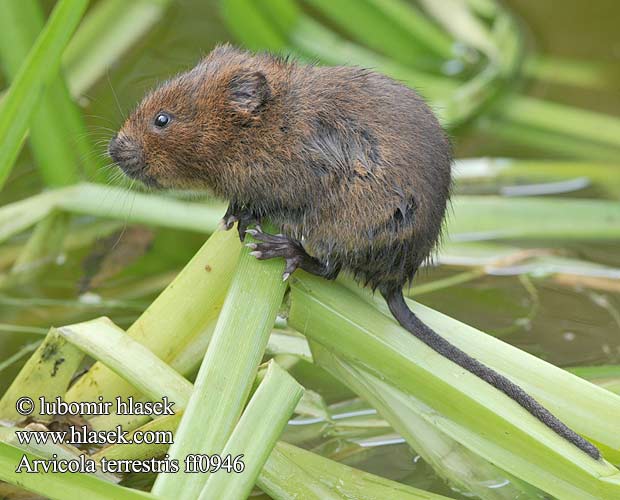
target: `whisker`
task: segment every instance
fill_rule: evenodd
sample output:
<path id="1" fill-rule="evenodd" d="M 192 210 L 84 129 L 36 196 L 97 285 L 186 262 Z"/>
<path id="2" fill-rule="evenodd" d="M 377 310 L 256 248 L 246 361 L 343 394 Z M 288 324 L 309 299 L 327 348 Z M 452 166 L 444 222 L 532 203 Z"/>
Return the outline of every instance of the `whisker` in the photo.
<path id="1" fill-rule="evenodd" d="M 109 72 L 106 68 L 106 76 L 115 101 L 119 111 L 120 115 L 124 122 L 124 114 L 121 107 L 118 97 L 114 89 L 109 75 Z"/>

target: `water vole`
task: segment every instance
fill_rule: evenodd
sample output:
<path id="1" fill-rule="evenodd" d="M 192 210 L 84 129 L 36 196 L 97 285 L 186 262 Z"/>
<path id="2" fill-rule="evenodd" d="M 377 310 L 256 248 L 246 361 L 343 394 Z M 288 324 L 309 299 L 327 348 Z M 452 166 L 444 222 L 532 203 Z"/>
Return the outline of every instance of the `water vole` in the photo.
<path id="1" fill-rule="evenodd" d="M 596 448 L 563 424 L 517 385 L 459 350 L 419 320 L 407 306 L 402 291 L 435 248 L 439 240 L 451 186 L 451 146 L 432 111 L 413 90 L 379 73 L 354 67 L 323 67 L 299 64 L 267 54 L 252 54 L 227 45 L 218 47 L 191 70 L 172 79 L 148 94 L 109 144 L 109 154 L 128 175 L 156 187 L 207 189 L 231 202 L 223 222 L 228 229 L 237 221 L 242 239 L 247 229 L 260 242 L 251 244 L 257 259 L 280 257 L 286 258 L 285 278 L 298 267 L 331 280 L 342 270 L 350 271 L 362 283 L 380 291 L 398 322 L 430 347 L 505 393 L 552 429 L 594 458 L 601 456 Z M 270 235 L 247 226 L 266 218 L 281 228 L 282 234 Z"/>

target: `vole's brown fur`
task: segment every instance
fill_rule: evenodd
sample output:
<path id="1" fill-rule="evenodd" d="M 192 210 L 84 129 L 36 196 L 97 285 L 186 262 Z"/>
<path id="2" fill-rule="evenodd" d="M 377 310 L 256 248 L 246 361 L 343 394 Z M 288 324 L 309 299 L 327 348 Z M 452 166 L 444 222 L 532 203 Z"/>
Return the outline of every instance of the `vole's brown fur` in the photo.
<path id="1" fill-rule="evenodd" d="M 399 323 L 432 348 L 506 393 L 547 425 L 597 459 L 598 450 L 569 429 L 512 382 L 457 349 L 424 324 L 406 307 L 401 288 L 411 281 L 422 262 L 430 256 L 439 239 L 451 185 L 451 146 L 432 111 L 413 90 L 376 72 L 353 67 L 322 67 L 298 64 L 267 54 L 251 54 L 226 45 L 217 48 L 193 69 L 174 78 L 147 96 L 109 145 L 110 154 L 127 174 L 154 186 L 210 190 L 231 202 L 225 218 L 226 227 L 238 220 L 242 236 L 248 223 L 266 218 L 281 228 L 283 235 L 268 235 L 258 230 L 249 230 L 260 242 L 252 245 L 258 258 L 285 257 L 287 276 L 298 267 L 331 279 L 342 269 L 352 272 L 363 283 L 380 290 Z M 163 112 L 168 119 L 162 128 L 154 123 Z"/>

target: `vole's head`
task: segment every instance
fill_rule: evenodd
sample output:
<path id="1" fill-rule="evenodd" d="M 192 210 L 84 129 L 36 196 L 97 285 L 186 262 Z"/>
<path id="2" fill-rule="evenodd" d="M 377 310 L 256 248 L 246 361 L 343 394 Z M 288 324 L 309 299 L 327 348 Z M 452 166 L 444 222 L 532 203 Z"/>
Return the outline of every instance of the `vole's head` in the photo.
<path id="1" fill-rule="evenodd" d="M 250 55 L 227 46 L 216 49 L 193 69 L 165 83 L 146 96 L 108 145 L 109 155 L 128 176 L 154 187 L 203 189 L 213 188 L 218 175 L 224 175 L 219 166 L 232 156 L 241 132 L 259 123 L 271 97 L 270 86 L 264 73 L 258 68 Z"/>

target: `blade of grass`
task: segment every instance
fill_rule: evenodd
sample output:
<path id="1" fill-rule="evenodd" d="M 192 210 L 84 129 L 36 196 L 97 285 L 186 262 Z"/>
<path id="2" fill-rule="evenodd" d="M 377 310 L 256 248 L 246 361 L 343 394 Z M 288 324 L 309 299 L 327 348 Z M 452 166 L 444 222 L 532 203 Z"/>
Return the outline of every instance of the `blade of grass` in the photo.
<path id="1" fill-rule="evenodd" d="M 3 146 L 0 150 L 0 187 L 4 186 L 19 152 L 33 112 L 38 103 L 43 91 L 58 70 L 62 53 L 88 4 L 88 0 L 59 0 L 46 25 L 38 37 L 0 105 L 0 135 L 3 139 Z"/>
<path id="2" fill-rule="evenodd" d="M 68 228 L 68 219 L 67 214 L 60 213 L 55 211 L 37 224 L 24 249 L 14 264 L 11 273 L 17 273 L 24 272 L 28 268 L 39 265 L 42 260 L 55 260 L 62 246 L 62 243 Z"/>
<path id="3" fill-rule="evenodd" d="M 300 53 L 309 58 L 319 57 L 323 63 L 333 65 L 355 65 L 375 69 L 407 84 L 419 90 L 421 94 L 435 105 L 448 99 L 451 93 L 458 87 L 458 83 L 446 78 L 417 70 L 408 66 L 403 65 L 352 42 L 347 41 L 324 27 L 310 17 L 302 17 L 291 36 L 291 45 Z"/>
<path id="4" fill-rule="evenodd" d="M 597 163 L 590 161 L 578 161 L 524 160 L 508 158 L 469 158 L 456 161 L 453 171 L 454 176 L 457 181 L 457 190 L 461 192 L 485 194 L 494 193 L 501 193 L 505 187 L 512 187 L 512 185 L 555 183 L 580 179 L 587 179 L 584 188 L 593 187 L 607 196 L 614 199 L 620 199 L 620 177 L 616 175 L 620 165 L 605 163 Z"/>
<path id="5" fill-rule="evenodd" d="M 567 370 L 580 377 L 590 381 L 607 390 L 620 395 L 620 365 L 602 365 L 600 366 L 587 366 L 568 368 Z"/>
<path id="6" fill-rule="evenodd" d="M 79 460 L 79 456 L 84 452 L 73 446 L 65 443 L 59 444 L 49 441 L 45 443 L 40 443 L 35 439 L 31 439 L 29 443 L 22 443 L 15 433 L 25 430 L 20 427 L 6 427 L 0 426 L 0 441 L 20 449 L 27 453 L 41 457 L 49 461 L 56 460 Z M 110 473 L 102 473 L 101 464 L 96 460 L 96 472 L 89 473 L 108 482 L 117 483 L 121 480 Z M 47 432 L 43 430 L 38 431 L 33 432 Z"/>
<path id="7" fill-rule="evenodd" d="M 407 293 L 412 297 L 488 275 L 495 276 L 511 276 L 528 277 L 539 280 L 549 280 L 567 287 L 579 287 L 610 291 L 620 291 L 620 269 L 582 260 L 562 256 L 562 251 L 555 248 L 522 248 L 494 243 L 469 242 L 458 244 L 453 243 L 444 246 L 438 260 L 443 265 L 470 268 L 474 269 L 445 278 L 416 286 Z"/>
<path id="8" fill-rule="evenodd" d="M 600 144 L 620 149 L 620 119 L 612 116 L 576 108 L 531 97 L 520 96 L 516 98 L 509 97 L 495 108 L 499 116 L 516 124 L 522 124 L 532 128 L 548 130 L 569 136 L 574 136 L 589 141 L 593 144 Z"/>
<path id="9" fill-rule="evenodd" d="M 284 455 L 278 450 L 286 445 L 279 444 L 269 457 L 259 479 L 259 485 L 274 498 L 358 498 L 362 499 L 391 498 L 396 495 L 400 498 L 443 498 L 356 470 L 304 451 L 296 451 L 302 455 L 294 461 Z M 109 459 L 145 459 L 165 453 L 167 447 L 160 445 L 116 445 L 103 449 L 92 457 L 99 459 L 105 456 Z M 141 431 L 160 429 L 173 430 L 178 420 L 178 414 L 173 417 L 162 417 L 142 427 Z M 250 435 L 263 435 L 255 429 Z M 304 470 L 307 466 L 311 469 L 312 476 Z M 247 446 L 239 446 L 239 450 L 247 451 Z M 280 406 L 271 404 L 272 409 Z M 325 484 L 319 483 L 318 478 Z M 224 455 L 229 453 L 225 450 Z M 340 492 L 342 496 L 335 492 Z"/>
<path id="10" fill-rule="evenodd" d="M 473 124 L 477 129 L 493 138 L 497 138 L 515 144 L 524 145 L 539 150 L 548 158 L 550 151 L 559 158 L 573 159 L 577 158 L 586 161 L 595 161 L 617 163 L 620 152 L 617 148 L 601 143 L 594 143 L 574 135 L 561 134 L 552 129 L 541 129 L 504 119 L 488 114 Z"/>
<path id="11" fill-rule="evenodd" d="M 130 444 L 114 444 L 101 449 L 92 455 L 94 459 L 99 460 L 103 457 L 112 460 L 142 460 L 162 456 L 167 452 L 169 445 L 160 443 L 152 444 L 131 442 Z M 132 439 L 135 433 L 141 432 L 143 436 L 145 432 L 151 432 L 164 431 L 175 432 L 182 416 L 182 411 L 173 415 L 162 416 L 144 424 L 127 435 L 128 440 Z M 103 429 L 114 428 L 114 425 L 103 427 Z M 123 429 L 128 430 L 124 426 Z"/>
<path id="12" fill-rule="evenodd" d="M 259 479 L 258 485 L 271 496 L 279 500 L 284 499 L 308 498 L 325 499 L 338 498 L 362 500 L 388 499 L 431 500 L 439 500 L 447 498 L 353 468 L 283 442 L 279 442 L 274 449 Z M 313 486 L 312 482 L 307 484 L 302 482 L 303 475 L 298 473 L 295 469 L 303 471 L 305 476 L 321 482 L 324 490 L 309 489 L 308 486 Z M 325 491 L 329 492 L 329 496 L 323 496 Z"/>
<path id="13" fill-rule="evenodd" d="M 250 0 L 225 0 L 220 2 L 221 14 L 226 21 L 229 28 L 236 38 L 244 41 L 244 45 L 252 50 L 258 50 L 268 47 L 275 52 L 282 50 L 286 48 L 286 41 L 283 35 L 279 31 L 275 19 L 270 19 L 265 16 L 262 11 L 262 6 L 257 2 Z M 277 12 L 282 2 L 280 0 L 276 9 L 272 9 Z M 291 7 L 295 10 L 295 4 Z M 286 4 L 290 3 L 285 1 Z"/>
<path id="14" fill-rule="evenodd" d="M 257 19 L 268 19 L 271 24 L 268 28 L 271 33 L 277 31 L 279 35 L 284 35 L 294 29 L 299 19 L 299 16 L 302 11 L 300 6 L 297 2 L 289 0 L 273 0 L 269 2 L 264 2 L 258 3 L 245 0 L 241 2 L 236 0 L 236 4 L 227 15 L 239 16 L 242 8 L 246 8 L 250 5 L 255 5 L 258 9 L 254 12 Z M 249 17 L 244 12 L 241 17 Z M 263 21 L 260 21 L 261 25 L 267 27 Z M 231 3 L 224 0 L 221 5 L 225 3 Z M 247 22 L 247 20 L 243 20 L 240 22 Z M 270 33 L 270 37 L 274 35 Z"/>
<path id="15" fill-rule="evenodd" d="M 193 352 L 196 357 L 203 356 L 230 283 L 240 246 L 234 231 L 214 233 L 175 279 L 128 330 L 127 335 L 147 348 L 154 354 L 181 374 L 186 374 L 194 368 L 193 361 L 186 353 Z M 136 389 L 101 363 L 97 363 L 71 387 L 67 394 L 68 400 L 85 401 L 96 400 L 99 395 L 105 400 L 112 400 L 117 396 L 139 395 Z"/>
<path id="16" fill-rule="evenodd" d="M 250 390 L 286 287 L 281 277 L 285 265 L 280 259 L 260 262 L 243 249 L 239 259 L 239 263 L 231 284 L 208 349 L 196 378 L 195 388 L 169 451 L 170 456 L 181 461 L 190 453 L 220 454 L 240 415 Z M 157 478 L 152 492 L 161 496 L 176 495 L 180 500 L 197 498 L 208 477 L 207 473 L 185 476 L 160 474 Z"/>
<path id="17" fill-rule="evenodd" d="M 318 57 L 326 64 L 353 64 L 377 69 L 398 79 L 414 84 L 429 98 L 437 99 L 445 97 L 458 86 L 448 79 L 422 72 L 394 62 L 388 58 L 342 38 L 324 27 L 310 17 L 299 13 L 294 23 L 288 23 L 289 31 L 282 33 L 278 30 L 284 28 L 281 23 L 277 22 L 274 13 L 275 9 L 247 0 L 224 0 L 222 4 L 222 13 L 230 29 L 243 44 L 255 50 L 267 49 L 271 51 L 292 50 L 303 58 L 314 60 Z M 252 29 L 253 24 L 261 22 L 261 29 Z M 251 8 L 252 16 L 237 13 L 250 12 Z M 290 0 L 282 0 L 288 5 Z"/>
<path id="18" fill-rule="evenodd" d="M 37 341 L 25 345 L 16 352 L 7 358 L 3 359 L 0 363 L 0 373 L 11 366 L 15 363 L 19 361 L 26 356 L 37 349 L 41 342 Z M 37 331 L 36 333 L 41 333 Z"/>
<path id="19" fill-rule="evenodd" d="M 486 275 L 486 271 L 483 269 L 474 269 L 476 270 L 455 274 L 443 279 L 436 280 L 426 283 L 417 285 L 415 289 L 411 289 L 407 294 L 409 296 L 419 296 L 428 293 L 432 293 L 436 291 L 470 282 Z"/>
<path id="20" fill-rule="evenodd" d="M 433 66 L 428 56 L 440 57 L 448 60 L 452 55 L 452 40 L 445 33 L 423 16 L 412 6 L 398 0 L 390 0 L 386 2 L 378 2 L 374 0 L 341 0 L 337 2 L 326 0 L 309 0 L 310 4 L 360 43 L 388 56 L 400 63 L 408 66 L 419 67 L 426 59 L 427 66 Z"/>
<path id="21" fill-rule="evenodd" d="M 600 365 L 598 366 L 584 366 L 567 368 L 568 371 L 578 376 L 589 380 L 599 378 L 620 378 L 620 365 Z"/>
<path id="22" fill-rule="evenodd" d="M 163 455 L 167 450 L 168 446 L 164 444 L 159 447 L 142 444 L 129 447 L 124 445 L 114 446 L 108 447 L 93 456 L 104 455 L 109 458 L 143 459 L 152 456 Z M 276 334 L 272 333 L 270 337 L 270 343 L 275 334 L 278 345 L 277 350 L 291 352 L 301 352 L 301 355 L 310 356 L 310 351 L 306 341 L 301 336 L 297 338 L 289 336 L 286 340 L 281 339 L 282 334 Z M 180 412 L 174 416 L 170 417 L 167 416 L 158 418 L 153 421 L 146 423 L 139 428 L 140 431 L 153 430 L 176 430 L 180 416 Z M 102 418 L 94 417 L 89 420 L 93 428 L 102 429 L 113 428 L 117 423 L 111 419 L 106 417 Z M 308 390 L 303 395 L 302 400 L 308 396 Z M 291 344 L 290 339 L 296 340 Z M 303 404 L 300 401 L 298 408 Z M 125 426 L 122 428 L 129 428 Z"/>
<path id="23" fill-rule="evenodd" d="M 94 215 L 107 218 L 115 218 L 138 223 L 155 224 L 160 226 L 176 228 L 181 227 L 195 231 L 209 233 L 216 230 L 226 207 L 220 202 L 206 204 L 181 201 L 168 197 L 157 196 L 134 192 L 123 189 L 84 183 L 76 186 L 64 196 L 57 198 L 57 207 L 72 213 Z M 119 200 L 127 200 L 127 203 L 119 203 Z"/>
<path id="24" fill-rule="evenodd" d="M 428 416 L 427 407 L 414 397 L 399 390 L 372 375 L 368 372 L 345 361 L 317 344 L 311 344 L 312 350 L 318 364 L 343 381 L 365 400 L 369 402 L 411 446 L 439 475 L 447 480 L 457 491 L 487 500 L 496 499 L 512 500 L 526 493 L 528 498 L 540 495 L 541 492 L 509 475 L 469 450 L 425 420 Z"/>
<path id="25" fill-rule="evenodd" d="M 25 454 L 19 449 L 0 441 L 0 480 L 5 481 L 53 500 L 65 500 L 69 498 L 87 498 L 91 500 L 108 500 L 112 498 L 119 500 L 140 500 L 155 499 L 156 497 L 148 493 L 116 485 L 88 474 L 79 473 L 61 474 L 39 472 L 34 474 L 16 472 L 16 468 L 25 455 L 30 463 L 37 458 L 32 455 Z"/>
<path id="26" fill-rule="evenodd" d="M 343 498 L 340 494 L 322 483 L 319 478 L 308 473 L 297 464 L 284 455 L 278 443 L 273 450 L 258 479 L 257 485 L 274 500 L 293 500 L 297 499 L 312 500 L 342 500 Z"/>
<path id="27" fill-rule="evenodd" d="M 448 219 L 448 233 L 451 241 L 477 240 L 497 240 L 525 238 L 552 239 L 617 239 L 620 234 L 620 204 L 602 200 L 523 198 L 504 198 L 489 196 L 464 196 L 455 198 L 453 204 L 454 216 Z"/>
<path id="28" fill-rule="evenodd" d="M 294 462 L 278 451 L 279 444 L 275 446 L 262 470 L 258 480 L 263 490 L 269 493 L 271 497 L 277 500 L 311 499 L 322 500 L 342 500 L 343 497 L 326 487 L 319 479 L 308 474 Z M 146 459 L 162 455 L 167 451 L 165 446 L 153 444 L 137 444 L 133 443 L 125 445 L 114 445 L 104 448 L 93 456 L 99 458 L 105 457 L 111 459 Z M 176 417 L 161 417 L 140 428 L 140 430 L 155 429 L 172 429 L 177 424 L 171 420 Z M 373 480 L 377 476 L 371 476 L 370 480 L 364 482 L 362 486 L 372 492 L 376 484 Z M 334 462 L 329 462 L 333 465 L 341 465 Z M 333 466 L 330 471 L 333 475 Z M 374 498 L 387 498 L 378 496 Z"/>
<path id="29" fill-rule="evenodd" d="M 517 59 L 514 55 L 519 46 L 509 46 L 506 67 L 489 65 L 470 80 L 461 84 L 456 80 L 421 71 L 404 65 L 343 39 L 322 26 L 311 18 L 302 16 L 291 36 L 291 44 L 297 52 L 308 58 L 314 59 L 318 56 L 323 63 L 334 65 L 355 65 L 374 69 L 406 84 L 418 91 L 427 100 L 445 127 L 452 128 L 472 118 L 496 94 L 497 80 L 512 72 Z"/>
<path id="30" fill-rule="evenodd" d="M 604 461 L 595 461 L 556 434 L 498 391 L 446 360 L 403 330 L 389 317 L 381 313 L 382 319 L 367 307 L 368 303 L 354 299 L 355 293 L 300 273 L 293 283 L 290 324 L 324 347 L 355 364 L 361 365 L 400 390 L 413 395 L 431 408 L 442 430 L 465 446 L 518 478 L 554 495 L 575 498 L 593 497 L 618 494 L 620 473 Z M 604 391 L 596 401 L 598 387 L 588 385 L 586 402 L 579 400 L 580 411 L 599 416 L 602 421 L 588 425 L 588 434 L 603 431 L 599 438 L 616 450 L 617 435 L 614 431 L 613 407 L 618 405 L 611 394 Z M 482 343 L 470 335 L 460 337 L 460 342 L 454 342 L 455 330 L 450 336 L 447 327 L 422 312 L 421 319 L 467 352 L 485 362 L 478 348 Z M 562 382 L 549 389 L 561 392 L 566 405 L 549 405 L 561 419 L 570 414 L 564 406 L 576 406 L 565 398 L 587 382 L 571 379 L 571 374 L 563 374 Z M 516 370 L 506 371 L 504 362 L 499 368 L 497 361 L 488 364 L 520 383 L 527 377 Z M 527 370 L 540 387 L 539 372 L 524 368 L 533 363 L 526 354 L 520 357 L 520 370 Z M 596 411 L 596 405 L 603 405 L 605 411 Z M 525 385 L 537 398 L 542 391 L 535 392 Z M 549 397 L 540 400 L 547 405 Z M 462 345 L 463 337 L 467 339 L 467 345 Z M 578 427 L 583 428 L 587 426 L 582 421 Z M 495 343 L 502 344 L 498 339 L 490 339 Z M 416 313 L 422 308 L 414 306 Z"/>
<path id="31" fill-rule="evenodd" d="M 77 181 L 78 165 L 73 138 L 87 138 L 84 123 L 71 121 L 69 117 L 75 116 L 75 105 L 71 99 L 62 77 L 56 75 L 43 95 L 39 104 L 34 111 L 30 126 L 30 142 L 35 159 L 46 184 L 51 185 L 69 184 Z M 44 24 L 43 14 L 36 0 L 26 0 L 19 2 L 5 2 L 3 6 L 3 14 L 0 18 L 0 59 L 8 80 L 14 78 L 27 54 Z M 89 147 L 84 153 L 89 155 L 92 151 Z M 58 127 L 57 123 L 62 123 L 64 127 Z M 68 127 L 75 124 L 75 128 Z"/>
<path id="32" fill-rule="evenodd" d="M 453 40 L 435 24 L 409 3 L 401 0 L 366 0 L 372 5 L 381 10 L 382 15 L 386 16 L 390 21 L 406 32 L 419 43 L 427 47 L 431 52 L 444 59 L 449 59 L 453 57 Z M 386 52 L 389 55 L 395 56 L 395 54 Z"/>
<path id="33" fill-rule="evenodd" d="M 25 417 L 18 413 L 16 407 L 16 402 L 19 398 L 28 397 L 34 401 L 34 408 L 32 413 L 38 420 L 49 421 L 53 417 L 49 415 L 40 415 L 39 397 L 43 397 L 47 401 L 52 401 L 57 397 L 63 397 L 72 378 L 83 358 L 83 353 L 63 339 L 55 330 L 51 329 L 41 344 L 22 368 L 0 400 L 0 419 L 11 421 L 20 421 Z"/>
<path id="34" fill-rule="evenodd" d="M 309 348 L 306 339 L 301 336 L 296 336 L 279 333 L 275 331 L 270 335 L 266 350 L 268 354 L 275 356 L 283 354 L 289 355 L 293 355 L 310 362 L 312 361 L 312 356 Z"/>
<path id="35" fill-rule="evenodd" d="M 4 323 L 0 323 L 0 332 L 15 333 L 22 333 L 39 335 L 44 336 L 48 333 L 48 329 L 41 327 L 37 327 L 31 326 L 10 324 Z"/>
<path id="36" fill-rule="evenodd" d="M 62 327 L 56 329 L 60 336 L 113 371 L 135 387 L 142 394 L 153 400 L 160 400 L 165 397 L 174 404 L 175 411 L 184 409 L 192 391 L 192 384 L 165 363 L 142 344 L 136 341 L 115 325 L 107 318 L 100 318 L 86 322 Z"/>
<path id="37" fill-rule="evenodd" d="M 467 3 L 460 0 L 446 0 L 442 2 L 434 2 L 427 0 L 420 0 L 423 8 L 455 38 L 465 44 L 478 50 L 493 60 L 499 57 L 497 46 L 491 36 L 490 32 L 480 19 L 476 16 Z"/>
<path id="38" fill-rule="evenodd" d="M 61 188 L 61 189 L 44 192 L 16 202 L 0 207 L 0 243 L 34 225 L 48 216 L 53 211 L 58 199 L 61 199 L 66 193 L 70 193 L 71 188 Z"/>
<path id="39" fill-rule="evenodd" d="M 226 207 L 218 202 L 208 204 L 186 202 L 163 196 L 143 194 L 96 184 L 83 183 L 68 187 L 47 191 L 19 201 L 0 207 L 0 243 L 37 223 L 56 209 L 82 215 L 88 215 L 120 220 L 125 224 L 132 223 L 143 223 L 175 228 L 181 228 L 204 233 L 213 233 L 217 228 L 221 217 Z M 126 204 L 118 200 L 127 200 Z"/>
<path id="40" fill-rule="evenodd" d="M 527 77 L 536 79 L 551 83 L 595 90 L 601 90 L 610 89 L 613 84 L 613 70 L 610 65 L 602 61 L 595 61 L 564 58 L 547 54 L 539 54 L 528 57 L 523 69 L 524 73 Z"/>
<path id="41" fill-rule="evenodd" d="M 162 18 L 172 0 L 133 0 L 129 2 L 122 0 L 104 0 L 96 3 L 89 11 L 68 46 L 63 57 L 63 65 L 68 78 L 72 95 L 79 96 L 101 78 L 121 55 L 131 48 Z"/>
<path id="42" fill-rule="evenodd" d="M 411 300 L 407 300 L 409 307 L 415 310 L 421 319 L 453 344 L 487 365 L 511 378 L 539 400 L 568 425 L 578 432 L 597 442 L 604 450 L 604 454 L 615 462 L 620 461 L 620 437 L 615 415 L 620 414 L 620 398 L 563 370 L 518 349 L 498 339 Z M 383 300 L 372 296 L 350 280 L 345 279 L 341 282 L 351 291 L 363 300 L 370 304 L 392 321 L 392 316 Z M 598 419 L 592 419 L 590 415 L 597 415 Z"/>
<path id="43" fill-rule="evenodd" d="M 616 239 L 620 233 L 620 207 L 617 203 L 603 200 L 536 198 L 502 198 L 486 196 L 460 196 L 453 199 L 454 213 L 448 220 L 448 231 L 453 241 L 522 239 L 526 238 L 551 239 Z M 35 223 L 56 208 L 74 213 L 90 215 L 201 232 L 213 232 L 216 228 L 225 207 L 218 203 L 213 205 L 185 202 L 155 195 L 135 194 L 132 203 L 124 207 L 117 202 L 119 197 L 127 196 L 127 192 L 117 188 L 109 188 L 92 184 L 80 184 L 72 187 L 49 192 L 0 208 L 0 241 L 13 235 Z M 542 212 L 546 217 L 541 220 Z"/>
<path id="44" fill-rule="evenodd" d="M 62 57 L 64 72 L 67 76 L 71 94 L 74 98 L 78 98 L 98 80 L 103 77 L 116 60 L 133 47 L 164 15 L 171 0 L 136 0 L 129 3 L 122 0 L 103 0 L 96 3 L 87 13 L 68 45 Z M 90 179 L 98 179 L 102 172 L 89 172 Z"/>
<path id="45" fill-rule="evenodd" d="M 210 475 L 200 495 L 199 500 L 216 499 L 245 499 L 249 496 L 263 466 L 303 393 L 303 388 L 285 371 L 272 360 L 268 366 L 265 377 L 252 397 L 224 448 L 222 457 L 241 457 L 245 468 L 240 474 L 225 474 L 224 471 Z"/>
<path id="46" fill-rule="evenodd" d="M 8 287 L 22 284 L 40 275 L 48 265 L 56 261 L 63 247 L 63 243 L 68 227 L 69 220 L 68 214 L 55 211 L 39 222 L 32 233 L 26 245 L 15 262 L 10 272 L 3 280 L 0 275 L 0 287 Z"/>

